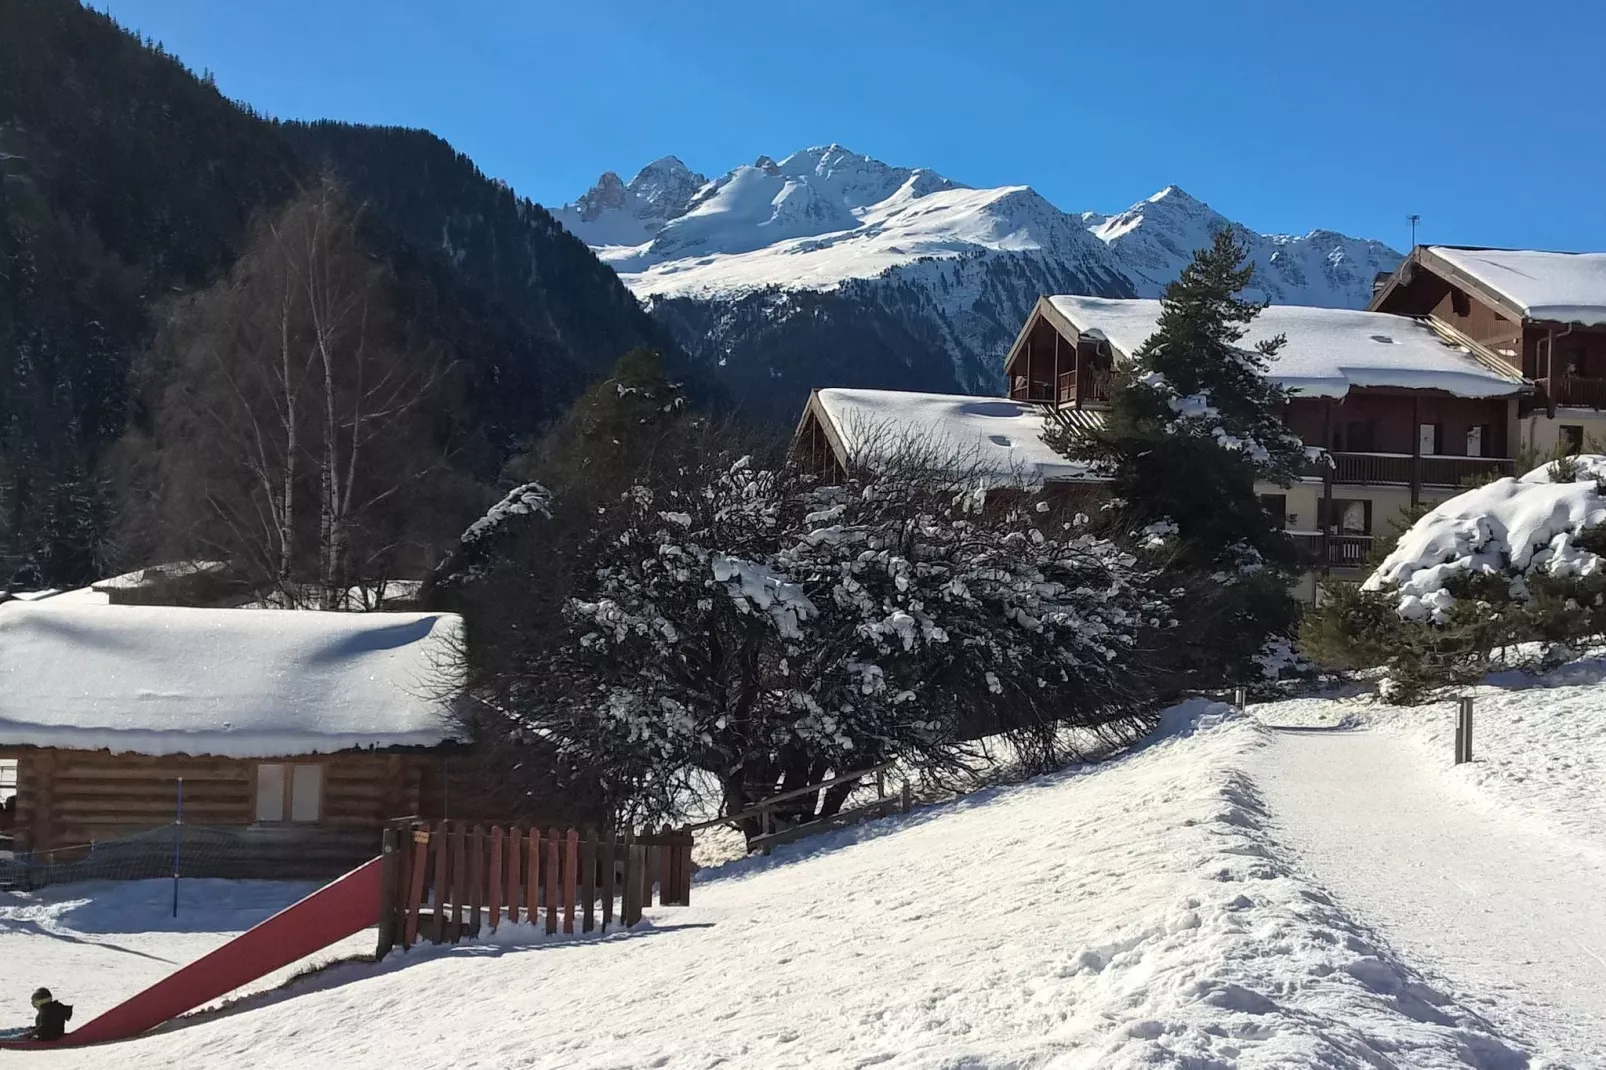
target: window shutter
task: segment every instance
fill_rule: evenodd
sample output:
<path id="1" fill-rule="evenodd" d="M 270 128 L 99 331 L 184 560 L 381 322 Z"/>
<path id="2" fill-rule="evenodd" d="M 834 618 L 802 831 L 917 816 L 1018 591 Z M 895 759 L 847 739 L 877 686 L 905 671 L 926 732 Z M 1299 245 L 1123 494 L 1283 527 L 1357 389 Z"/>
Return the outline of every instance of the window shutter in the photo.
<path id="1" fill-rule="evenodd" d="M 264 763 L 257 766 L 256 821 L 260 823 L 276 823 L 285 820 L 286 784 L 286 767 L 282 764 Z"/>
<path id="2" fill-rule="evenodd" d="M 292 767 L 289 820 L 298 823 L 313 823 L 319 821 L 322 815 L 323 777 L 323 766 L 319 764 L 299 764 Z"/>

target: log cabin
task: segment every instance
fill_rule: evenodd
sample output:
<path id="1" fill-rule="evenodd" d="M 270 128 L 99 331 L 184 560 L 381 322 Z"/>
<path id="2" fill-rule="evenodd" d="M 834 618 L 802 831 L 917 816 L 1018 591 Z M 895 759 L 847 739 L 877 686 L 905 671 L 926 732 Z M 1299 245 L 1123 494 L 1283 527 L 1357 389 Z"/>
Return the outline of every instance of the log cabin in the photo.
<path id="1" fill-rule="evenodd" d="M 1417 246 L 1392 274 L 1378 280 L 1369 308 L 1375 311 L 1420 317 L 1489 360 L 1497 361 L 1533 382 L 1536 389 L 1521 407 L 1521 447 L 1544 456 L 1554 451 L 1581 453 L 1586 439 L 1606 444 L 1606 253 L 1573 253 L 1446 246 Z"/>
<path id="2" fill-rule="evenodd" d="M 460 619 L 448 614 L 357 614 L 263 610 L 52 604 L 48 601 L 0 604 L 0 758 L 15 764 L 14 848 L 22 857 L 69 859 L 90 847 L 173 826 L 180 816 L 180 777 L 183 826 L 227 833 L 233 847 L 226 872 L 197 875 L 252 877 L 327 876 L 375 855 L 387 820 L 418 814 L 441 816 L 443 756 L 461 747 L 464 734 L 455 712 L 463 682 Z"/>
<path id="3" fill-rule="evenodd" d="M 1315 572 L 1357 570 L 1370 552 L 1372 540 L 1410 505 L 1450 498 L 1470 479 L 1514 473 L 1519 407 L 1533 389 L 1518 370 L 1491 358 L 1425 318 L 1351 310 L 1272 306 L 1253 322 L 1242 343 L 1247 348 L 1281 334 L 1286 340 L 1266 371 L 1293 394 L 1284 420 L 1315 452 L 1308 474 L 1292 487 L 1263 486 L 1262 499 L 1310 556 L 1314 569 L 1300 584 L 1301 597 L 1315 597 Z M 948 445 L 965 466 L 983 461 L 1005 481 L 1050 489 L 1093 482 L 1089 476 L 1042 444 L 1043 419 L 1096 427 L 1108 406 L 1110 377 L 1117 366 L 1130 360 L 1157 328 L 1161 302 L 1063 295 L 1040 298 L 1004 359 L 1008 398 L 961 397 L 892 391 L 818 390 L 811 396 L 794 438 L 794 456 L 823 477 L 838 477 L 885 452 L 885 444 L 915 440 Z"/>

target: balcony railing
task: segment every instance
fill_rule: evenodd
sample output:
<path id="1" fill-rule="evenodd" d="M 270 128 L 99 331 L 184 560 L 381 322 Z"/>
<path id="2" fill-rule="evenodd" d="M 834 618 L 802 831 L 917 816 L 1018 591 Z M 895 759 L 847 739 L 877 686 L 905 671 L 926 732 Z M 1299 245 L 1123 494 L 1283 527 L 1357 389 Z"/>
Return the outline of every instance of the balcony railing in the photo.
<path id="1" fill-rule="evenodd" d="M 1316 568 L 1359 568 L 1364 564 L 1372 548 L 1374 537 L 1370 535 L 1291 531 L 1288 535 Z"/>
<path id="2" fill-rule="evenodd" d="M 1054 384 L 1046 380 L 1012 381 L 1009 395 L 1012 400 L 1032 402 L 1050 403 L 1054 401 Z"/>
<path id="3" fill-rule="evenodd" d="M 1493 476 L 1515 475 L 1515 459 L 1435 455 L 1414 456 L 1407 454 L 1364 452 L 1334 452 L 1329 454 L 1332 460 L 1332 479 L 1334 483 L 1411 486 L 1458 487 L 1469 480 Z M 1322 474 L 1319 465 L 1313 474 Z"/>
<path id="4" fill-rule="evenodd" d="M 1606 409 L 1606 379 L 1571 376 L 1558 376 L 1539 380 L 1538 384 L 1546 397 L 1557 405 L 1583 408 Z"/>

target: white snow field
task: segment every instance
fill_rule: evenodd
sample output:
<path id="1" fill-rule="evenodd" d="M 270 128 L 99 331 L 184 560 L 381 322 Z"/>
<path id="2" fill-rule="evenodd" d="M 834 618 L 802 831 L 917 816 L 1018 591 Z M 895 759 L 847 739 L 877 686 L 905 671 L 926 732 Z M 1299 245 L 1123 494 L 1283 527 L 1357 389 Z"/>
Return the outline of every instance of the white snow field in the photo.
<path id="1" fill-rule="evenodd" d="M 213 1018 L 106 1049 L 28 1055 L 41 1066 L 197 1067 L 652 1067 L 1147 1068 L 1466 1068 L 1501 1070 L 1537 1065 L 1477 1009 L 1443 995 L 1403 965 L 1283 856 L 1268 832 L 1266 807 L 1245 771 L 1276 737 L 1252 718 L 1197 702 L 1174 712 L 1156 741 L 1114 762 L 992 790 L 701 873 L 689 908 L 654 909 L 644 927 L 616 936 L 545 943 L 523 931 L 509 942 L 416 952 L 370 967 L 349 966 Z"/>

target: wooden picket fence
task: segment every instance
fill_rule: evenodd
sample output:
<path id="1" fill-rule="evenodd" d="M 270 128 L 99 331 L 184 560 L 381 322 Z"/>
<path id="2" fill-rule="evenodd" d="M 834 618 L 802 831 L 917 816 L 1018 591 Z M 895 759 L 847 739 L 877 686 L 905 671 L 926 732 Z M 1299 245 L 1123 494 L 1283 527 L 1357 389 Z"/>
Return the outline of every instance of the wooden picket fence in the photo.
<path id="1" fill-rule="evenodd" d="M 637 924 L 657 892 L 659 905 L 690 905 L 692 837 L 688 831 L 668 831 L 640 835 L 508 826 L 468 826 L 462 822 L 403 822 L 385 830 L 378 954 L 383 957 L 397 944 L 409 949 L 421 939 L 436 944 L 454 942 L 506 924 L 543 925 L 547 934 L 603 931 Z"/>

